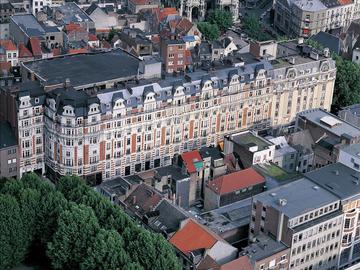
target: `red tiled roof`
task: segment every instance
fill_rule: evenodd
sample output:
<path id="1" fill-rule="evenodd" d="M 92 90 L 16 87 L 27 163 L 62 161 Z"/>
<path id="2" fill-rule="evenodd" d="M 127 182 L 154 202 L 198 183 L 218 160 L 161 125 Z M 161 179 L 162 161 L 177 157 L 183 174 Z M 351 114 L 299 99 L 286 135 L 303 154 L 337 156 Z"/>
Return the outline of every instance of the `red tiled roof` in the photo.
<path id="1" fill-rule="evenodd" d="M 31 37 L 29 40 L 30 43 L 30 47 L 33 55 L 36 56 L 42 56 L 42 53 L 40 41 L 37 37 Z"/>
<path id="2" fill-rule="evenodd" d="M 253 270 L 253 266 L 252 266 L 248 257 L 246 256 L 241 256 L 241 257 L 225 264 L 220 267 L 220 270 Z"/>
<path id="3" fill-rule="evenodd" d="M 354 2 L 351 0 L 338 0 L 341 6 L 342 5 L 346 5 L 351 4 Z"/>
<path id="4" fill-rule="evenodd" d="M 156 18 L 157 16 L 159 22 L 163 20 L 165 18 L 170 15 L 174 15 L 178 14 L 176 8 L 172 8 L 168 7 L 169 8 L 154 8 L 153 11 L 156 15 Z"/>
<path id="5" fill-rule="evenodd" d="M 205 249 L 211 249 L 218 240 L 217 238 L 204 227 L 193 220 L 192 219 L 188 219 L 186 224 L 181 228 L 170 238 L 169 242 L 179 249 L 185 254 L 195 250 L 204 248 Z"/>
<path id="6" fill-rule="evenodd" d="M 32 58 L 33 56 L 29 49 L 22 43 L 20 43 L 19 46 L 19 58 Z"/>
<path id="7" fill-rule="evenodd" d="M 151 0 L 128 0 L 131 2 L 135 5 L 149 5 L 153 4 Z"/>
<path id="8" fill-rule="evenodd" d="M 208 269 L 216 270 L 220 270 L 220 265 L 216 263 L 216 262 L 213 258 L 208 255 L 205 256 L 205 257 L 197 267 L 198 270 L 210 270 Z"/>
<path id="9" fill-rule="evenodd" d="M 201 155 L 200 155 L 199 151 L 195 150 L 194 151 L 186 152 L 181 155 L 182 158 L 185 164 L 186 168 L 188 172 L 188 173 L 192 173 L 196 172 L 196 168 L 194 164 L 194 162 L 197 162 L 202 161 Z"/>
<path id="10" fill-rule="evenodd" d="M 7 50 L 12 51 L 17 50 L 17 48 L 15 44 L 10 40 L 0 40 L 0 46 L 2 46 L 5 50 L 9 51 Z"/>
<path id="11" fill-rule="evenodd" d="M 78 49 L 70 49 L 68 50 L 68 54 L 76 54 L 87 53 L 88 51 L 88 49 L 86 48 L 80 48 Z"/>
<path id="12" fill-rule="evenodd" d="M 229 174 L 219 177 L 209 182 L 207 186 L 216 193 L 220 195 L 226 194 L 238 190 L 259 184 L 265 183 L 265 178 L 258 173 L 252 168 L 246 169 Z"/>
<path id="13" fill-rule="evenodd" d="M 70 24 L 65 25 L 65 28 L 66 32 L 69 32 L 83 28 L 84 30 L 84 28 L 79 25 L 74 23 L 70 23 Z"/>
<path id="14" fill-rule="evenodd" d="M 11 68 L 11 63 L 9 62 L 0 62 L 0 74 L 2 74 L 6 72 L 9 72 Z"/>
<path id="15" fill-rule="evenodd" d="M 55 48 L 53 49 L 52 50 L 53 56 L 57 56 L 61 55 L 61 51 L 60 48 Z"/>
<path id="16" fill-rule="evenodd" d="M 89 41 L 97 41 L 98 40 L 96 36 L 96 35 L 89 33 L 88 37 Z"/>
<path id="17" fill-rule="evenodd" d="M 176 28 L 181 32 L 186 32 L 190 30 L 193 26 L 193 23 L 191 22 L 186 18 L 182 18 L 178 24 L 177 24 Z"/>

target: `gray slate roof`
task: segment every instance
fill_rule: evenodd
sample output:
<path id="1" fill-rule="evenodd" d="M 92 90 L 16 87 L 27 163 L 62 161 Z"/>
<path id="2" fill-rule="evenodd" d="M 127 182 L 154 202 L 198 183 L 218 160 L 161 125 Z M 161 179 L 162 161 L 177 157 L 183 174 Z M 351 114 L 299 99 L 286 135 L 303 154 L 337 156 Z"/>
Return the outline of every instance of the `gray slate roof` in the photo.
<path id="1" fill-rule="evenodd" d="M 333 194 L 325 189 L 319 187 L 315 188 L 316 184 L 308 179 L 303 178 L 301 179 L 279 187 L 257 195 L 253 197 L 254 201 L 260 201 L 265 205 L 270 206 L 279 211 L 283 213 L 291 219 L 298 216 L 321 207 L 337 201 L 338 197 Z M 288 202 L 282 207 L 279 203 L 279 199 L 283 199 Z"/>
<path id="2" fill-rule="evenodd" d="M 360 173 L 340 163 L 335 163 L 310 172 L 306 174 L 306 177 L 310 179 L 315 183 L 320 186 L 339 197 L 342 201 L 350 198 L 354 196 L 359 196 L 360 192 Z"/>
<path id="3" fill-rule="evenodd" d="M 67 79 L 70 79 L 71 84 L 74 88 L 85 85 L 94 84 L 100 82 L 130 77 L 135 78 L 138 72 L 138 67 L 141 60 L 127 53 L 120 49 L 116 49 L 108 52 L 93 53 L 70 55 L 62 57 L 24 63 L 25 67 L 34 72 L 46 81 L 46 84 L 50 85 L 62 83 Z"/>
<path id="4" fill-rule="evenodd" d="M 1 149 L 16 145 L 17 144 L 16 137 L 9 123 L 5 122 L 0 122 L 0 131 L 1 129 L 0 136 L 0 149 Z"/>

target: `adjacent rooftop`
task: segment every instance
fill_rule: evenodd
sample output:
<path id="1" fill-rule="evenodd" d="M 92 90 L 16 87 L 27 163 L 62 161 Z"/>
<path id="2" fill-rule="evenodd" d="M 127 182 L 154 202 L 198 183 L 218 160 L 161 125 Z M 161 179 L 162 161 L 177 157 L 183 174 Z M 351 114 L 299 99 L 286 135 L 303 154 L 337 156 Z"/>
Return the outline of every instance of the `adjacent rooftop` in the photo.
<path id="1" fill-rule="evenodd" d="M 315 110 L 310 110 L 299 113 L 299 117 L 307 121 L 309 121 L 319 126 L 324 129 L 329 133 L 333 134 L 336 136 L 340 137 L 343 135 L 347 135 L 353 137 L 360 137 L 360 129 L 350 124 L 331 114 L 323 110 L 319 109 L 313 109 Z"/>
<path id="2" fill-rule="evenodd" d="M 293 218 L 297 216 L 337 201 L 339 199 L 334 194 L 318 186 L 313 182 L 305 178 L 301 179 L 268 191 L 257 195 L 253 197 L 255 201 L 259 201 L 266 205 L 274 208 L 283 213 L 290 218 Z"/>
<path id="3" fill-rule="evenodd" d="M 346 166 L 341 163 L 335 163 L 310 172 L 305 176 L 318 185 L 339 197 L 342 200 L 350 198 L 359 194 L 360 192 L 360 173 Z"/>
<path id="4" fill-rule="evenodd" d="M 28 72 L 34 72 L 46 85 L 54 85 L 62 83 L 67 79 L 70 79 L 71 84 L 74 88 L 88 85 L 92 86 L 97 83 L 113 80 L 117 80 L 135 78 L 138 73 L 138 67 L 141 60 L 120 49 L 105 52 L 70 55 L 54 58 L 23 63 L 24 67 L 30 71 Z"/>
<path id="5" fill-rule="evenodd" d="M 221 176 L 211 181 L 206 185 L 217 194 L 222 195 L 240 190 L 246 188 L 257 185 L 261 184 L 265 184 L 265 180 L 263 176 L 262 176 L 252 168 L 246 169 Z"/>
<path id="6" fill-rule="evenodd" d="M 15 146 L 17 143 L 16 137 L 9 123 L 5 122 L 0 122 L 0 131 L 1 129 L 0 136 L 0 149 L 6 148 L 8 147 Z"/>

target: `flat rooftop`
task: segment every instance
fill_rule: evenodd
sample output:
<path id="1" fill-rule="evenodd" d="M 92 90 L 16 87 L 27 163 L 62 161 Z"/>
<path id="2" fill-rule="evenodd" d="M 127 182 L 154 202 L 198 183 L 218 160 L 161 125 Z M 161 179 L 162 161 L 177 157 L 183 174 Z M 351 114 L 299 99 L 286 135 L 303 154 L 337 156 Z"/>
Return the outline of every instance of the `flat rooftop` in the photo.
<path id="1" fill-rule="evenodd" d="M 138 73 L 138 67 L 141 60 L 134 56 L 120 49 L 116 49 L 114 50 L 105 52 L 91 53 L 71 55 L 23 63 L 24 67 L 31 72 L 34 72 L 37 77 L 47 85 L 54 85 L 62 83 L 67 79 L 70 79 L 71 84 L 74 88 L 89 85 L 93 85 L 97 83 L 113 80 L 121 81 L 121 79 L 125 80 L 135 78 Z"/>
<path id="2" fill-rule="evenodd" d="M 231 139 L 236 143 L 243 145 L 247 147 L 257 146 L 258 147 L 258 151 L 261 151 L 268 148 L 268 147 L 272 145 L 270 142 L 268 142 L 260 137 L 250 132 L 242 132 L 244 133 L 240 133 L 232 135 L 231 134 Z"/>
<path id="3" fill-rule="evenodd" d="M 185 179 L 189 177 L 188 175 L 182 173 L 181 168 L 177 166 L 173 165 L 168 165 L 170 166 L 160 167 L 155 169 L 155 170 L 160 177 L 169 176 L 171 176 L 173 180 L 175 180 L 176 181 Z"/>
<path id="4" fill-rule="evenodd" d="M 360 193 L 360 173 L 346 166 L 341 163 L 335 163 L 310 172 L 305 176 L 318 185 L 339 197 L 342 200 L 350 198 L 356 196 Z"/>
<path id="5" fill-rule="evenodd" d="M 343 151 L 353 156 L 356 156 L 360 158 L 360 143 L 356 143 L 358 144 L 353 144 L 341 146 L 341 151 Z"/>
<path id="6" fill-rule="evenodd" d="M 221 234 L 250 224 L 251 214 L 251 197 L 225 206 L 224 206 L 202 214 L 196 217 L 198 222 L 206 226 L 214 232 L 218 234 Z"/>
<path id="7" fill-rule="evenodd" d="M 285 214 L 287 217 L 292 218 L 303 214 L 334 202 L 338 201 L 338 197 L 326 190 L 320 187 L 316 184 L 308 179 L 303 178 L 301 179 L 268 191 L 257 195 L 253 197 L 254 201 L 260 201 L 265 205 L 270 206 Z M 280 200 L 285 201 L 285 204 L 280 204 Z"/>
<path id="8" fill-rule="evenodd" d="M 1 129 L 0 136 L 0 149 L 3 149 L 9 147 L 14 146 L 18 143 L 17 142 L 16 138 L 9 123 L 5 122 L 0 122 L 0 131 Z"/>
<path id="9" fill-rule="evenodd" d="M 335 135 L 339 137 L 346 134 L 352 137 L 360 137 L 360 129 L 342 120 L 336 116 L 329 113 L 323 110 L 319 109 L 313 109 L 315 110 L 310 110 L 299 113 L 299 117 L 311 122 L 326 130 L 330 133 Z"/>
<path id="10" fill-rule="evenodd" d="M 288 249 L 288 247 L 284 244 L 273 239 L 269 236 L 264 235 L 260 235 L 256 237 L 257 241 L 257 242 L 251 244 L 244 248 L 242 253 L 241 254 L 245 255 L 249 255 L 250 260 L 254 262 L 262 260 L 269 257 L 274 254 L 278 253 L 284 250 Z"/>
<path id="11" fill-rule="evenodd" d="M 131 189 L 130 188 L 130 184 L 122 178 L 120 177 L 115 179 L 114 179 L 103 182 L 99 187 L 107 191 L 108 193 L 117 195 L 118 196 L 125 195 L 127 190 Z"/>
<path id="12" fill-rule="evenodd" d="M 262 163 L 254 165 L 253 164 L 253 168 L 261 174 L 266 177 L 267 176 L 273 178 L 273 179 L 278 181 L 278 183 L 285 182 L 289 180 L 294 180 L 295 178 L 299 178 L 300 175 L 296 172 L 292 173 L 287 172 L 283 169 L 276 165 L 272 163 Z"/>

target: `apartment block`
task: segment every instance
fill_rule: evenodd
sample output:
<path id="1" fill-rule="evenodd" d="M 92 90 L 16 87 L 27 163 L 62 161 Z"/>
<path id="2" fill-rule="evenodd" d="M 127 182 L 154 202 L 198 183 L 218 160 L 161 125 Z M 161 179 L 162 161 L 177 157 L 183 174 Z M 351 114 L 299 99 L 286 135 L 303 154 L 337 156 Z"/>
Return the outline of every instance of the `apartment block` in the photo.
<path id="1" fill-rule="evenodd" d="M 3 94 L 14 99 L 8 104 L 21 103 L 18 110 L 14 104 L 13 110 L 20 122 L 14 122 L 13 128 L 19 126 L 20 144 L 23 139 L 29 141 L 21 147 L 34 148 L 29 152 L 24 153 L 24 157 L 29 155 L 35 167 L 26 168 L 25 163 L 20 162 L 22 172 L 32 169 L 42 169 L 46 166 L 54 177 L 67 174 L 77 174 L 96 182 L 120 176 L 134 174 L 136 168 L 143 170 L 169 165 L 173 156 L 205 146 L 216 145 L 223 140 L 225 134 L 234 133 L 250 129 L 262 129 L 270 126 L 287 125 L 294 121 L 297 113 L 304 109 L 319 108 L 330 109 L 336 70 L 334 60 L 321 55 L 315 60 L 307 55 L 295 55 L 295 62 L 287 62 L 288 57 L 278 57 L 275 62 L 248 56 L 245 65 L 234 67 L 225 67 L 210 73 L 200 70 L 181 77 L 166 77 L 163 81 L 156 78 L 145 81 L 141 80 L 146 74 L 138 73 L 139 65 L 142 61 L 118 49 L 110 52 L 69 56 L 47 60 L 22 63 L 24 80 L 39 80 L 30 87 L 26 84 L 4 89 Z M 32 140 L 26 139 L 29 131 L 36 137 Z M 197 197 L 201 188 L 201 182 L 197 182 Z M 302 46 L 293 42 L 294 47 Z"/>
<path id="2" fill-rule="evenodd" d="M 164 65 L 164 69 L 166 73 L 171 73 L 185 71 L 187 64 L 187 54 L 190 52 L 186 48 L 185 42 L 180 38 L 174 35 L 169 38 L 161 38 L 160 45 L 160 52 Z"/>
<path id="3" fill-rule="evenodd" d="M 353 12 L 359 8 L 359 3 L 352 1 L 345 1 L 337 0 L 333 1 L 325 0 L 319 0 L 309 1 L 305 0 L 295 1 L 290 1 L 280 0 L 274 2 L 274 8 L 275 12 L 274 17 L 274 25 L 276 27 L 287 35 L 295 37 L 309 37 L 323 31 L 325 32 L 337 28 L 345 28 L 349 26 L 352 20 L 358 19 L 359 13 Z"/>
<path id="4" fill-rule="evenodd" d="M 341 210 L 339 198 L 331 192 L 323 188 L 306 178 L 304 178 L 257 195 L 253 197 L 252 218 L 250 225 L 250 239 L 255 239 L 259 235 L 268 235 L 290 248 L 289 257 L 289 269 L 337 269 L 343 224 L 343 213 Z M 281 264 L 276 266 L 281 268 Z"/>
<path id="5" fill-rule="evenodd" d="M 342 233 L 342 237 L 339 241 L 340 253 L 337 269 L 344 269 L 360 262 L 360 184 L 360 176 L 359 172 L 340 163 L 332 164 L 317 170 L 307 173 L 306 176 L 319 186 L 327 190 L 338 197 L 341 205 L 340 209 L 343 214 L 343 220 L 341 229 Z"/>

